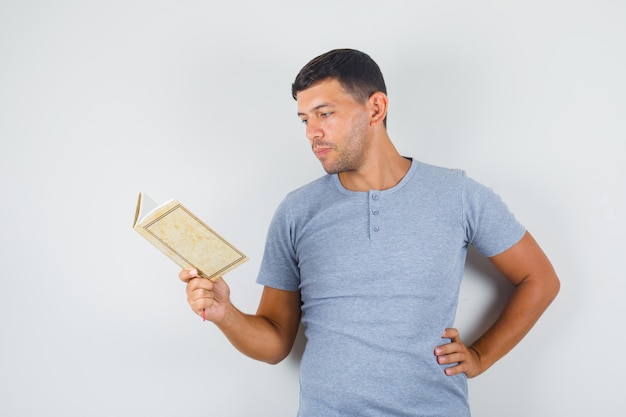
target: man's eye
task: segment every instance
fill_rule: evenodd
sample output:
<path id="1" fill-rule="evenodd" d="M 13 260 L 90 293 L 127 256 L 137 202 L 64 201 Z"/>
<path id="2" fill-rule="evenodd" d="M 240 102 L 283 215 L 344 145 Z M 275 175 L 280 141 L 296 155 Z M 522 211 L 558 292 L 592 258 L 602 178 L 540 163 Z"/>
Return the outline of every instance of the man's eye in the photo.
<path id="1" fill-rule="evenodd" d="M 330 116 L 333 113 L 329 112 L 323 112 L 325 113 L 321 113 L 320 116 L 321 117 L 325 118 Z"/>
<path id="2" fill-rule="evenodd" d="M 301 119 L 301 123 L 306 125 L 308 123 L 308 119 Z"/>

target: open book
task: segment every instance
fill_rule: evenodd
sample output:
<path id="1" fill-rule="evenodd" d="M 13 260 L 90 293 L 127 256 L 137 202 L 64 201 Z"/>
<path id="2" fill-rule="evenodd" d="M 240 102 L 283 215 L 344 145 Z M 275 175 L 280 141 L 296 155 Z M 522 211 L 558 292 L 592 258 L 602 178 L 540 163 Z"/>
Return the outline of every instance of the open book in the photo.
<path id="1" fill-rule="evenodd" d="M 214 280 L 248 260 L 248 257 L 224 239 L 176 200 L 171 200 L 159 206 L 145 194 L 140 192 L 137 205 L 133 226 L 135 230 L 182 268 L 194 267 L 201 277 Z"/>

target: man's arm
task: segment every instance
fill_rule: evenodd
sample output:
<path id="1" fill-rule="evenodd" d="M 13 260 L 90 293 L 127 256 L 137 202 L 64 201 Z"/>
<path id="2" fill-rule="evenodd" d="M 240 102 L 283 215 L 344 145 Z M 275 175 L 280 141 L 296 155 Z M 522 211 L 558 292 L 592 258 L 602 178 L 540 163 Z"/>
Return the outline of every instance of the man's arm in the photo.
<path id="1" fill-rule="evenodd" d="M 216 324 L 229 340 L 239 351 L 252 358 L 272 364 L 282 361 L 290 352 L 293 346 L 300 322 L 301 312 L 301 304 L 300 293 L 296 291 L 286 291 L 265 287 L 262 294 L 256 315 L 242 313 L 230 302 L 230 290 L 223 279 L 212 281 L 197 277 L 197 271 L 190 269 L 185 269 L 179 273 L 179 278 L 187 284 L 187 295 L 188 301 L 193 311 Z"/>
<path id="2" fill-rule="evenodd" d="M 560 282 L 549 260 L 528 231 L 518 243 L 506 251 L 489 259 L 493 264 L 516 288 L 495 324 L 469 347 L 464 345 L 456 329 L 446 329 L 443 337 L 452 339 L 450 343 L 435 348 L 438 362 L 442 364 L 458 362 L 458 365 L 446 368 L 446 374 L 451 375 L 463 372 L 469 377 L 475 377 L 486 370 L 507 353 L 525 336 L 554 299 L 559 292 Z"/>

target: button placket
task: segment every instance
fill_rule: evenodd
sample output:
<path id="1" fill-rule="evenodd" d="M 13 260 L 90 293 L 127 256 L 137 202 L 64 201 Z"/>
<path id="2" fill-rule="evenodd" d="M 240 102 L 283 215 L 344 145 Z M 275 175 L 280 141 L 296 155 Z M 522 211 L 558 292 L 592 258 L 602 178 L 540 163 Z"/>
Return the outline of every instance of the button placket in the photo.
<path id="1" fill-rule="evenodd" d="M 370 234 L 371 238 L 375 238 L 376 234 L 380 232 L 381 228 L 380 221 L 380 206 L 381 196 L 379 191 L 370 191 L 370 216 L 369 214 L 370 222 Z"/>

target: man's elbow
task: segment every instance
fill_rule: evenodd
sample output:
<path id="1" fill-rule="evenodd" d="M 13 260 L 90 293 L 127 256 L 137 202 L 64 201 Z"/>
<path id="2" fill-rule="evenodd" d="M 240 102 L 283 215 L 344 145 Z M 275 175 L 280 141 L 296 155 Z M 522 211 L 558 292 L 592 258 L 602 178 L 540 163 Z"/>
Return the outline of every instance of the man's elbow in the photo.
<path id="1" fill-rule="evenodd" d="M 261 356 L 256 358 L 261 361 L 271 365 L 275 365 L 281 362 L 289 356 L 294 345 L 294 341 L 290 338 L 282 338 L 280 341 L 272 345 L 272 347 L 265 350 Z"/>
<path id="2" fill-rule="evenodd" d="M 283 360 L 289 356 L 290 351 L 285 351 L 287 352 L 281 352 L 275 356 L 263 359 L 263 363 L 264 362 L 271 365 L 276 365 L 283 361 Z"/>
<path id="3" fill-rule="evenodd" d="M 542 300 L 545 308 L 547 308 L 555 299 L 560 291 L 561 284 L 559 279 L 555 272 L 551 272 L 538 275 L 536 280 L 534 280 L 535 286 L 535 290 L 536 296 L 538 300 Z"/>
<path id="4" fill-rule="evenodd" d="M 556 274 L 557 273 L 554 273 L 548 283 L 546 291 L 549 297 L 550 301 L 550 303 L 555 299 L 560 291 L 561 285 L 560 280 Z"/>

